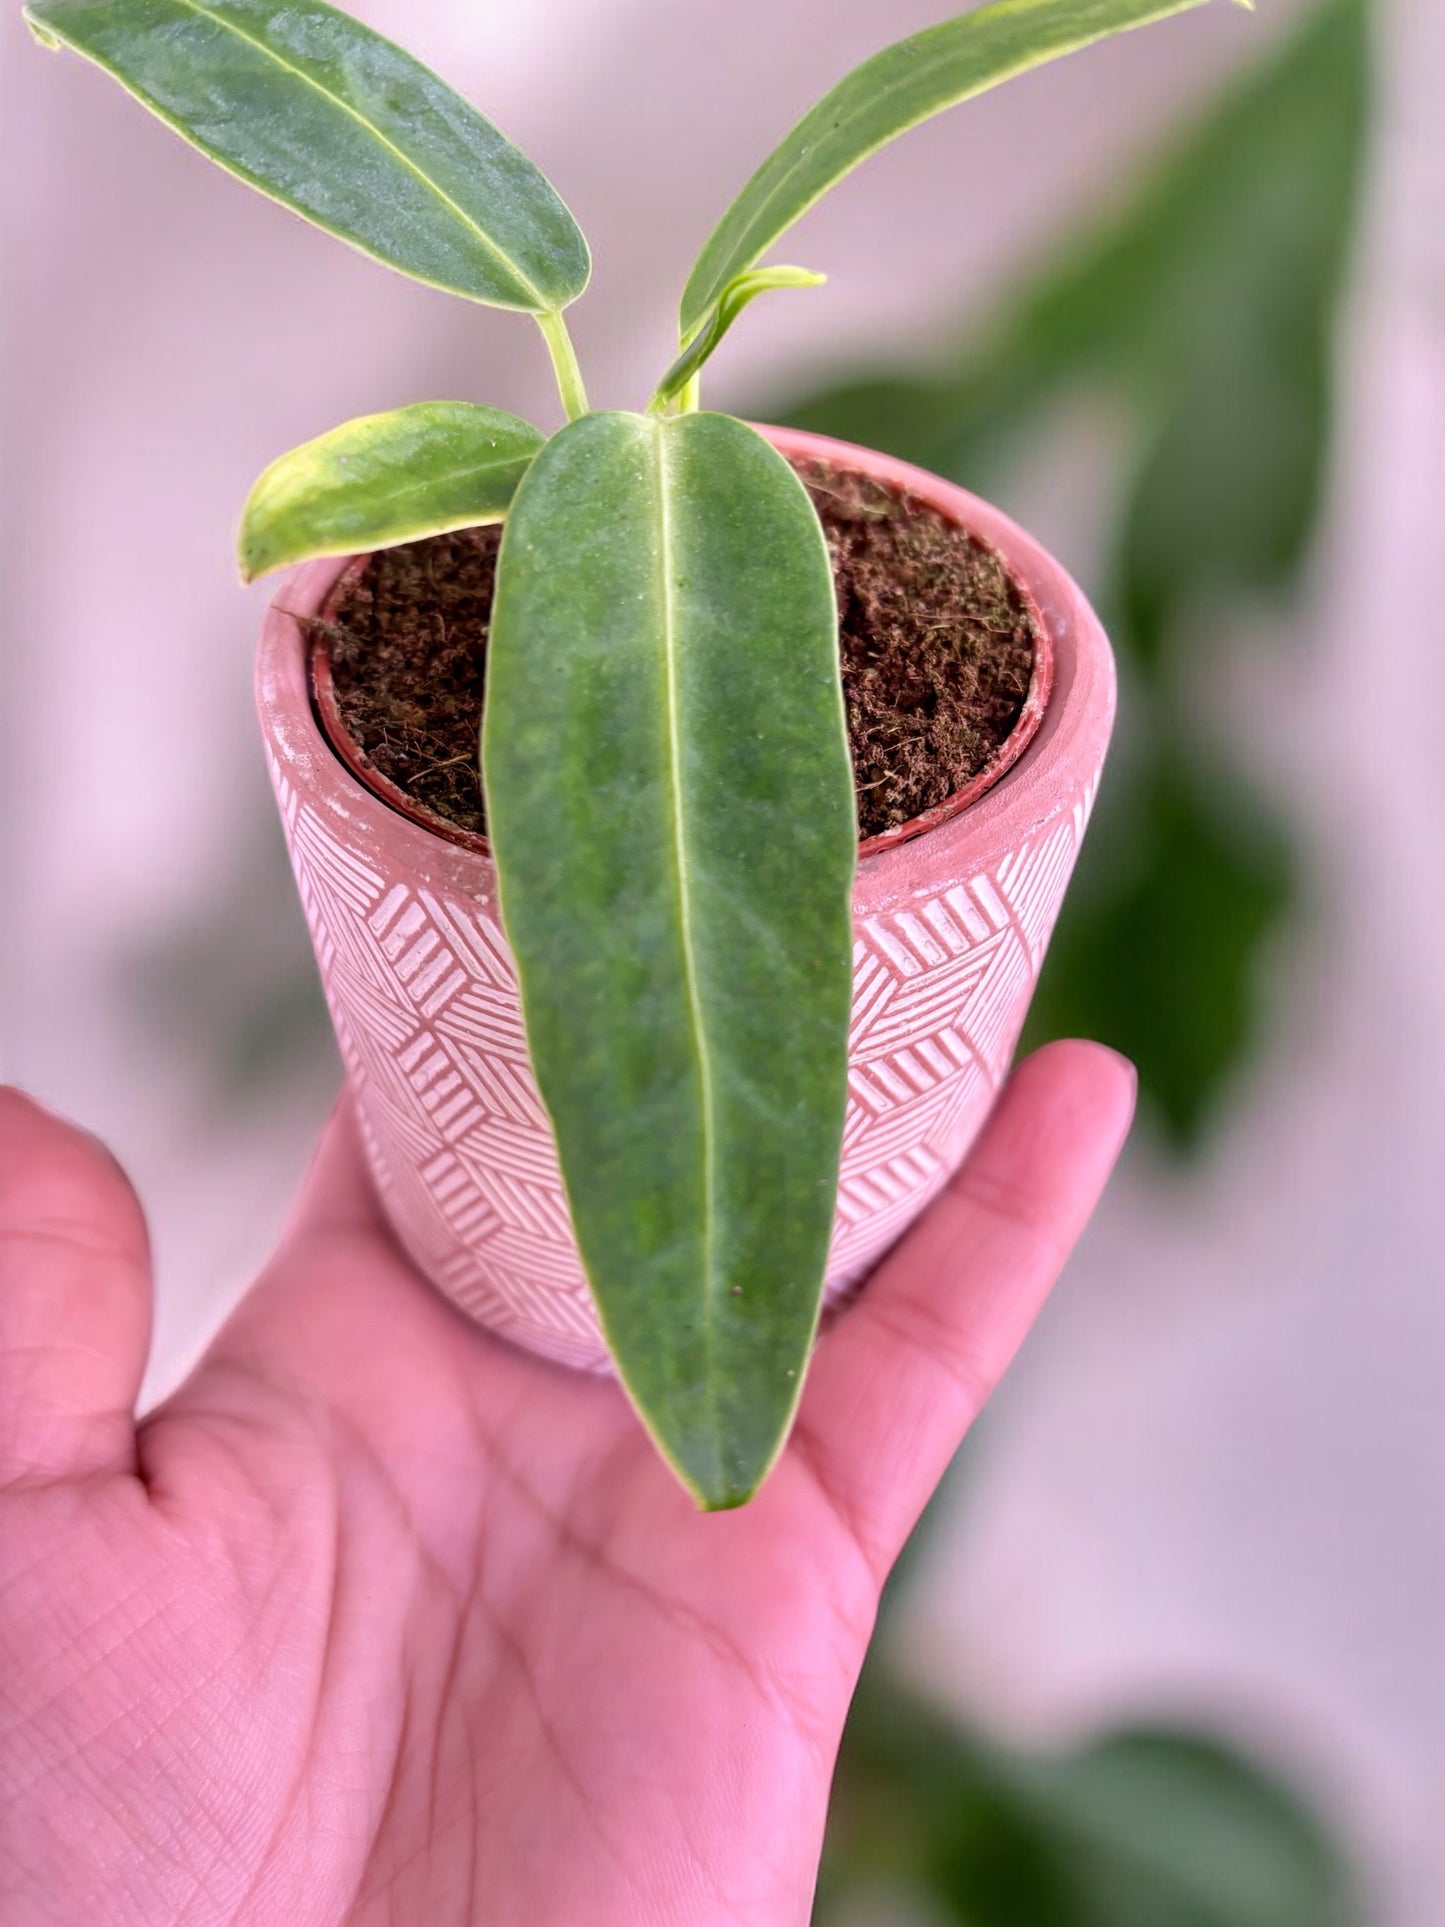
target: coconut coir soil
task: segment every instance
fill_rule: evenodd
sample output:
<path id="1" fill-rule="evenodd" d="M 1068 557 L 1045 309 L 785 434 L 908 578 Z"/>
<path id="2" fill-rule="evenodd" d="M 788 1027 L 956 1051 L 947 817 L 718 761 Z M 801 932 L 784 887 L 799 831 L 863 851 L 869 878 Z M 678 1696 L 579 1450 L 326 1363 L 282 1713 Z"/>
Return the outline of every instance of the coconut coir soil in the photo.
<path id="1" fill-rule="evenodd" d="M 862 839 L 894 828 L 947 800 L 983 768 L 1011 731 L 1029 693 L 1036 620 L 998 554 L 924 504 L 858 474 L 811 461 L 796 464 L 825 526 L 839 611 L 842 671 Z M 477 763 L 486 648 L 500 530 L 494 526 L 430 538 L 377 553 L 322 626 L 330 644 L 337 700 L 345 725 L 367 761 L 419 802 L 466 831 L 486 831 Z"/>

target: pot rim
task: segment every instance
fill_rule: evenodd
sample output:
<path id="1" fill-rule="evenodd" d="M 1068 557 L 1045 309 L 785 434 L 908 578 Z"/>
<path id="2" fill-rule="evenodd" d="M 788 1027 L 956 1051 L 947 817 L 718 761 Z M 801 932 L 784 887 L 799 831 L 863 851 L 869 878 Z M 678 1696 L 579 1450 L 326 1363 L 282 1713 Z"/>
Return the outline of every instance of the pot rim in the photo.
<path id="1" fill-rule="evenodd" d="M 1016 862 L 1018 853 L 1072 815 L 1077 834 L 1089 809 L 1115 711 L 1116 681 L 1112 651 L 1098 618 L 1064 566 L 1027 531 L 987 500 L 895 458 L 801 431 L 774 431 L 777 446 L 865 466 L 885 480 L 960 513 L 968 526 L 991 542 L 1034 597 L 1053 647 L 1054 669 L 1052 696 L 1033 740 L 1004 779 L 954 819 L 898 846 L 859 858 L 854 885 L 854 912 L 861 924 L 909 907 L 947 882 Z M 358 781 L 326 739 L 311 695 L 306 630 L 348 561 L 338 556 L 301 564 L 283 577 L 264 616 L 256 659 L 255 695 L 268 757 L 276 773 L 330 824 L 351 862 L 368 872 L 404 864 L 430 889 L 456 890 L 477 902 L 490 902 L 498 889 L 492 856 L 427 832 Z M 926 950 L 934 939 L 921 925 L 913 934 Z M 1006 914 L 990 897 L 987 916 Z"/>
<path id="2" fill-rule="evenodd" d="M 983 547 L 1005 566 L 1033 621 L 1035 647 L 1029 687 L 1022 708 L 1008 736 L 970 781 L 938 804 L 899 825 L 859 841 L 859 861 L 925 836 L 958 817 L 998 784 L 1018 762 L 1039 732 L 1054 688 L 1054 639 L 1030 586 L 994 543 L 968 519 L 957 497 L 973 499 L 941 478 L 933 478 L 935 491 L 915 487 L 896 473 L 881 476 L 880 467 L 903 468 L 877 452 L 798 431 L 753 424 L 782 454 L 821 460 L 883 481 L 905 499 L 924 504 Z M 462 828 L 416 799 L 369 762 L 342 719 L 325 632 L 317 628 L 307 647 L 307 675 L 312 702 L 324 741 L 357 781 L 389 808 L 444 841 L 489 858 L 492 849 L 487 835 Z M 318 610 L 322 622 L 333 621 L 337 604 L 364 573 L 377 550 L 347 557 Z"/>

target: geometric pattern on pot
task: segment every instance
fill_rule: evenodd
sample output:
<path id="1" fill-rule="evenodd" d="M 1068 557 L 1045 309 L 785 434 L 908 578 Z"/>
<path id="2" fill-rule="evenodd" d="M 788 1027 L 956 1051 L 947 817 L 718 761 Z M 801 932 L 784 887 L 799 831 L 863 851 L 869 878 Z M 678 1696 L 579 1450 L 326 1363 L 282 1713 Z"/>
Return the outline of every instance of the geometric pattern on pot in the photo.
<path id="1" fill-rule="evenodd" d="M 272 774 L 337 1036 L 360 1107 L 372 1168 L 400 1238 L 426 1274 L 477 1320 L 522 1345 L 575 1365 L 604 1368 L 606 1358 L 571 1229 L 549 1125 L 529 1065 L 513 968 L 496 910 L 453 892 L 389 877 L 365 861 L 296 793 L 273 756 Z M 958 1167 L 1006 1071 L 1088 812 L 1083 798 L 1049 833 L 1009 854 L 993 869 L 893 913 L 869 916 L 856 927 L 848 1108 L 828 1290 L 834 1303 L 867 1271 Z"/>
<path id="2" fill-rule="evenodd" d="M 514 1341 L 575 1366 L 608 1369 L 571 1229 L 550 1131 L 528 1062 L 514 975 L 497 908 L 495 870 L 488 855 L 454 845 L 400 816 L 359 784 L 328 748 L 312 713 L 301 616 L 316 612 L 344 562 L 310 564 L 284 583 L 263 630 L 256 685 L 264 739 L 290 853 L 370 1161 L 391 1224 L 422 1271 L 476 1319 Z M 1006 1072 L 1087 820 L 1113 722 L 1113 662 L 1097 619 L 1063 570 L 1000 512 L 934 476 L 821 438 L 768 431 L 784 451 L 856 465 L 935 504 L 994 543 L 1031 591 L 1054 644 L 1054 688 L 1035 740 L 1012 771 L 960 817 L 860 862 L 854 894 L 855 945 L 848 1112 L 828 1290 L 836 1305 L 945 1183 L 969 1147 Z"/>
<path id="3" fill-rule="evenodd" d="M 1091 789 L 1051 831 L 1007 854 L 996 867 L 899 912 L 869 917 L 856 928 L 848 1103 L 837 1215 L 829 1266 L 829 1288 L 833 1299 L 870 1269 L 961 1163 L 1009 1066 L 1088 817 Z"/>

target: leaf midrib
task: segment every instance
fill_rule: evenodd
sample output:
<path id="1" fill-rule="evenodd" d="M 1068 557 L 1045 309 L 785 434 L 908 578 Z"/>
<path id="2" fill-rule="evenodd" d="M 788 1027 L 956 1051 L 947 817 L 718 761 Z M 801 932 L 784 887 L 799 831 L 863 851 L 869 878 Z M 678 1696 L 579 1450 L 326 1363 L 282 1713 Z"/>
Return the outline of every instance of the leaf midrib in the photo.
<path id="1" fill-rule="evenodd" d="M 200 4 L 200 0 L 175 0 L 177 4 L 229 32 L 351 118 L 368 133 L 449 210 L 514 277 L 525 292 L 544 309 L 552 306 L 518 264 L 434 181 L 361 112 L 324 87 L 303 70 L 281 56 L 265 42 L 248 33 L 231 20 Z"/>
<path id="2" fill-rule="evenodd" d="M 682 781 L 680 711 L 677 681 L 677 631 L 672 562 L 673 539 L 667 454 L 667 427 L 659 422 L 654 427 L 659 513 L 660 611 L 667 712 L 672 841 L 677 877 L 680 930 L 688 1004 L 699 1071 L 703 1160 L 703 1261 L 705 1381 L 708 1387 L 714 1437 L 718 1436 L 717 1391 L 712 1365 L 715 1348 L 716 1272 L 715 1238 L 716 1196 L 714 1094 L 711 1054 L 700 995 L 688 879 L 687 840 Z"/>
<path id="3" fill-rule="evenodd" d="M 484 476 L 494 471 L 512 467 L 525 460 L 535 459 L 535 448 L 525 456 L 521 454 L 505 457 L 500 456 L 486 463 L 468 463 L 446 471 L 419 478 L 399 482 L 395 487 L 386 490 L 385 498 L 388 503 L 396 503 L 462 479 Z M 377 486 L 376 478 L 362 478 L 368 488 Z"/>

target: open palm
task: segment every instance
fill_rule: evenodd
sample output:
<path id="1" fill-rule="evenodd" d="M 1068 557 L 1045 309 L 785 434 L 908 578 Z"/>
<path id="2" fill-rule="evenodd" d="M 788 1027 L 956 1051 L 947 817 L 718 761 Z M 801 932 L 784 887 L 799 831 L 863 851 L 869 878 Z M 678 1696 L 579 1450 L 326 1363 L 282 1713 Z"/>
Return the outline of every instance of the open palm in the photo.
<path id="1" fill-rule="evenodd" d="M 187 1383 L 139 1426 L 133 1408 L 148 1343 L 150 1290 L 143 1220 L 127 1183 L 100 1147 L 14 1093 L 0 1093 L 0 1882 L 7 1927 L 47 1923 L 484 1923 L 801 1924 L 811 1903 L 833 1761 L 884 1577 L 955 1446 L 1020 1341 L 1103 1185 L 1129 1118 L 1133 1079 L 1117 1058 L 1090 1045 L 1047 1049 L 1016 1074 L 965 1170 L 822 1340 L 792 1442 L 760 1498 L 737 1514 L 701 1516 L 657 1459 L 616 1386 L 546 1365 L 485 1336 L 425 1287 L 380 1220 L 346 1107 L 332 1121 L 284 1244 Z"/>

